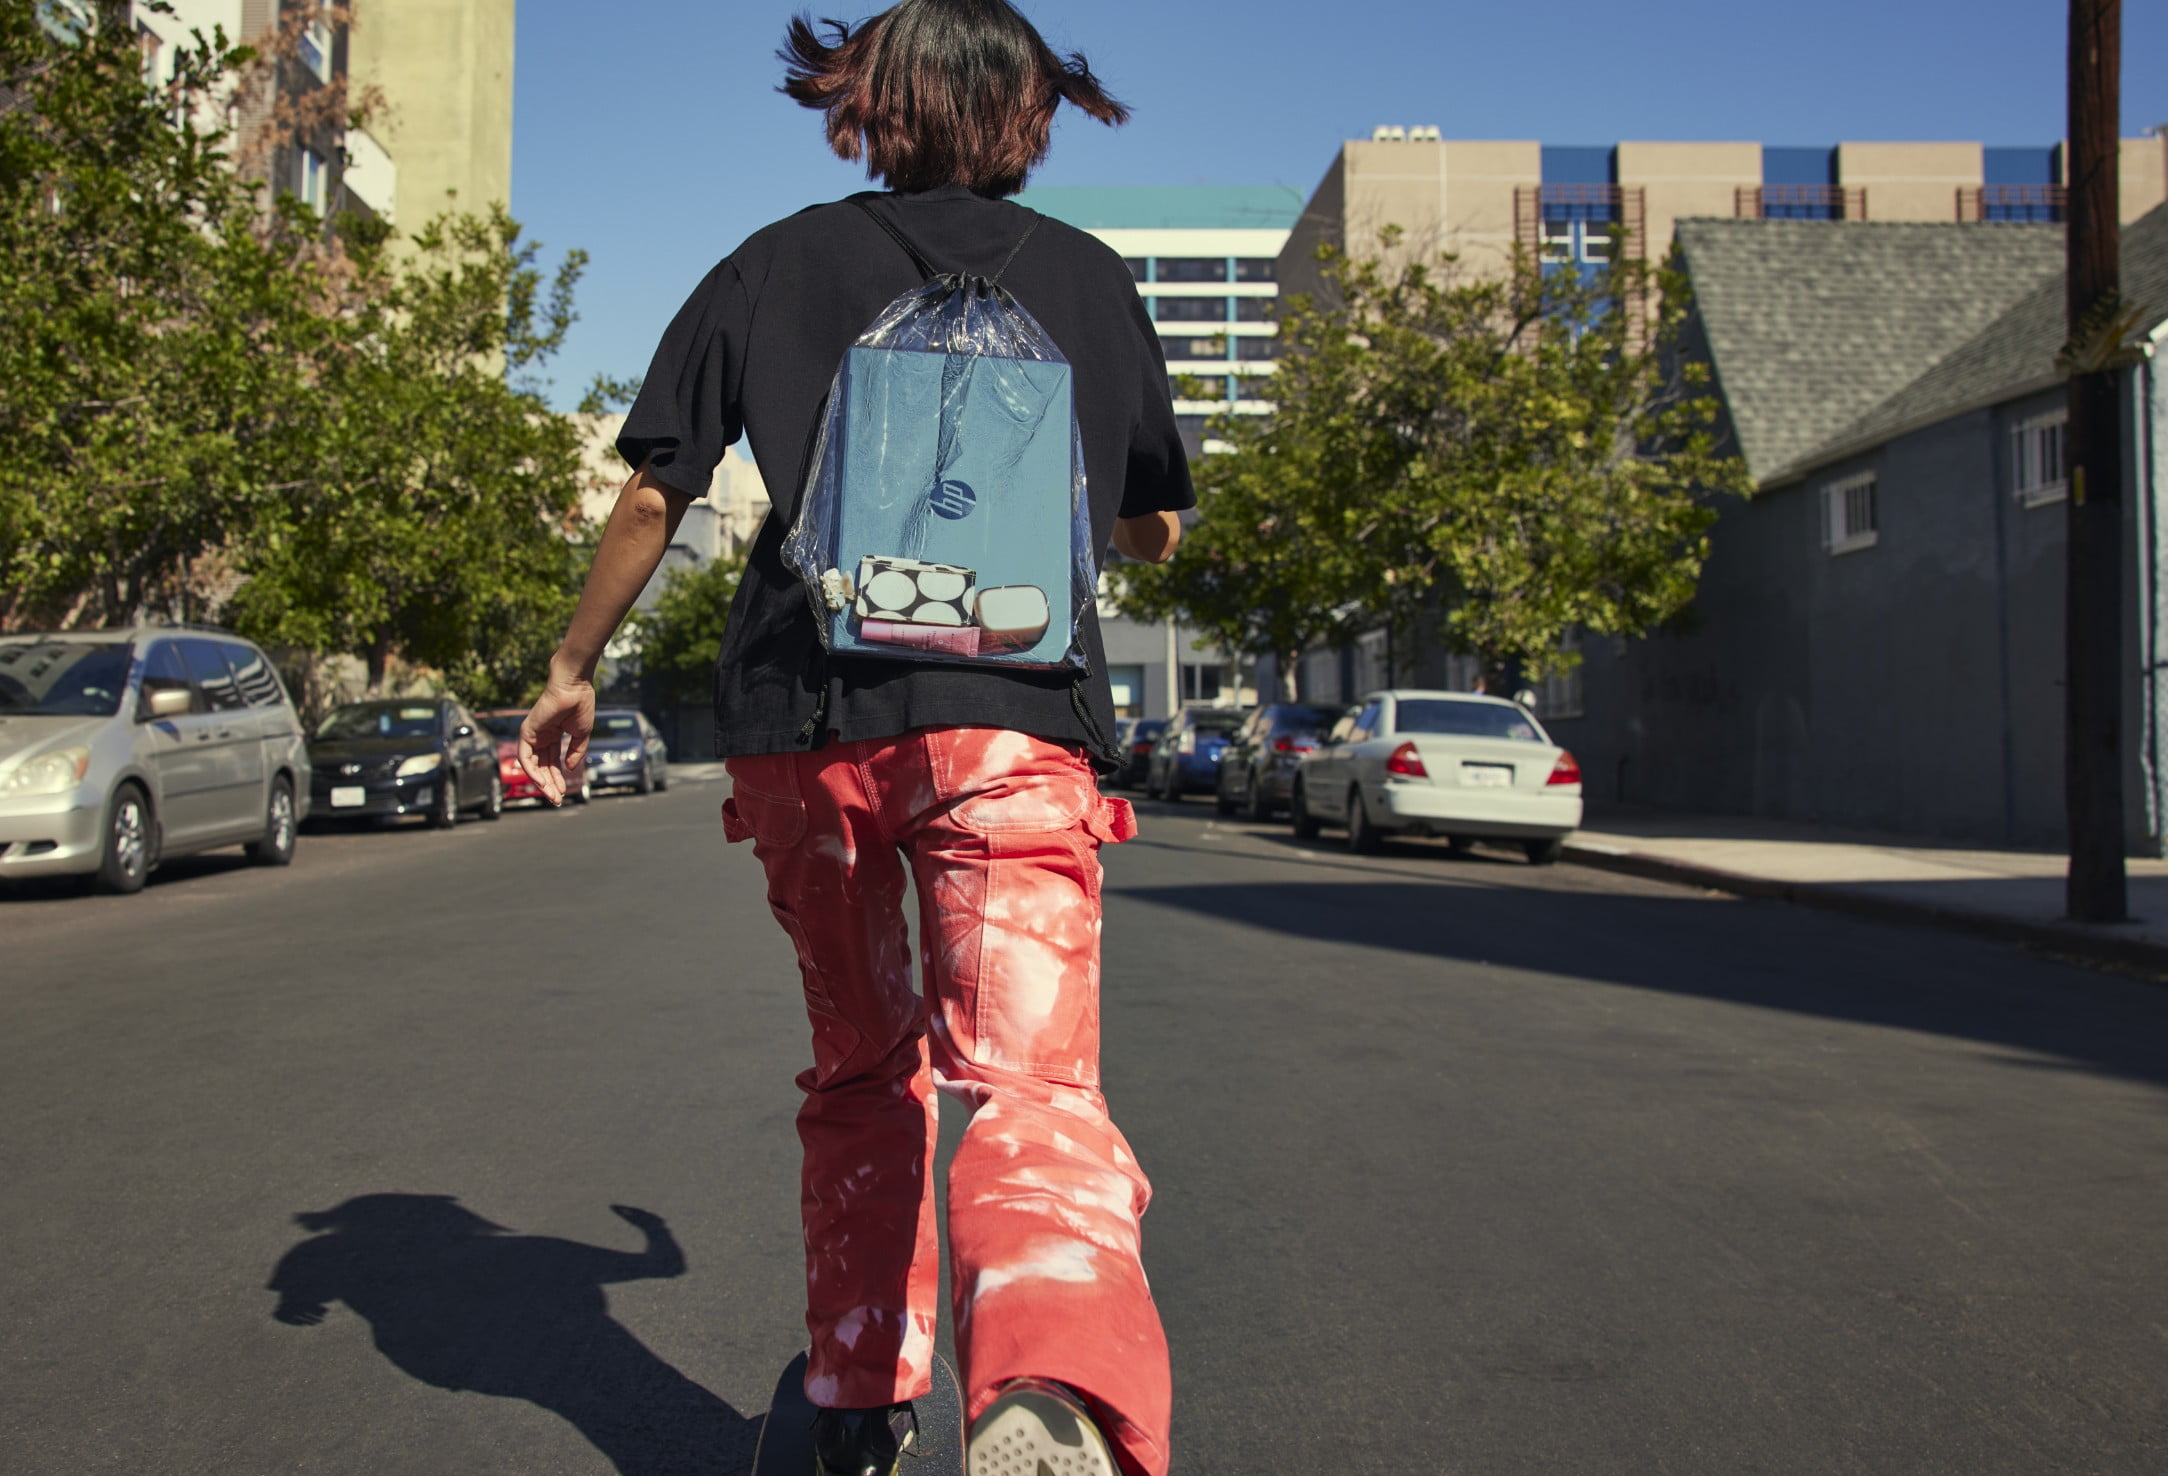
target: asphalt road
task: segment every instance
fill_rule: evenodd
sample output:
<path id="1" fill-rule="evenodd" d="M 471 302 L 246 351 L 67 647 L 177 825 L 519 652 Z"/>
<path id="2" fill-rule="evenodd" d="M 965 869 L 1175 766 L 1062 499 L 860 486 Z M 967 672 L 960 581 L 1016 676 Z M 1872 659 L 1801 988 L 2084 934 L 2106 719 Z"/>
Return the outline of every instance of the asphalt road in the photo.
<path id="1" fill-rule="evenodd" d="M 1106 1029 L 1108 1095 L 1158 1188 L 1145 1248 L 1175 1350 L 1177 1471 L 1205 1473 L 2156 1472 L 2168 1468 L 2168 988 L 1957 938 L 1419 845 L 1360 861 L 1190 805 L 1146 807 L 1144 837 L 1108 853 Z M 786 940 L 765 916 L 751 855 L 721 842 L 718 785 L 681 782 L 667 794 L 458 828 L 311 836 L 284 873 L 214 857 L 176 864 L 131 900 L 0 892 L 0 1462 L 6 1473 L 740 1473 L 776 1375 L 800 1343 L 793 1114 L 804 1033 Z"/>

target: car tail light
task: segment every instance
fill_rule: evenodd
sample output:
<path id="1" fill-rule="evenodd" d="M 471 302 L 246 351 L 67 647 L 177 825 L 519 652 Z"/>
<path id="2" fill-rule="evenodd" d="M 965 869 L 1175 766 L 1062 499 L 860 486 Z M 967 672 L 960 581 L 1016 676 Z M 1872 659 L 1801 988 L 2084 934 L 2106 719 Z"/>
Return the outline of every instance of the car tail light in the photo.
<path id="1" fill-rule="evenodd" d="M 505 779 L 516 779 L 520 777 L 522 772 L 520 764 L 516 758 L 507 757 L 500 759 L 500 776 Z"/>
<path id="2" fill-rule="evenodd" d="M 1149 753 L 1153 746 L 1152 740 L 1137 741 L 1132 746 L 1132 753 L 1139 754 Z"/>
<path id="3" fill-rule="evenodd" d="M 1274 752 L 1279 754 L 1314 752 L 1314 743 L 1287 736 L 1282 736 L 1274 741 L 1272 747 Z"/>
<path id="4" fill-rule="evenodd" d="M 1388 774 L 1413 778 L 1428 778 L 1428 772 L 1415 745 L 1411 742 L 1405 742 L 1393 751 L 1386 761 L 1385 769 Z"/>
<path id="5" fill-rule="evenodd" d="M 1578 784 L 1582 782 L 1581 770 L 1574 756 L 1568 750 L 1562 752 L 1547 782 L 1551 785 Z"/>

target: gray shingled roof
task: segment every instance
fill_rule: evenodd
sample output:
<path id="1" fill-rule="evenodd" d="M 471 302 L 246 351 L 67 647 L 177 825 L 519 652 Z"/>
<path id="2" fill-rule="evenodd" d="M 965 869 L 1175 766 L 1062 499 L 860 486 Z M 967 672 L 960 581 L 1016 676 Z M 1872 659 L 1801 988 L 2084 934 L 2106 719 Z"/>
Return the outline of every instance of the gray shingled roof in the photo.
<path id="1" fill-rule="evenodd" d="M 2060 225 L 1694 220 L 1681 221 L 1678 232 L 1716 372 L 1753 478 L 1763 485 L 1796 474 L 1956 350 L 1974 340 L 2063 265 L 2064 239 Z"/>
<path id="2" fill-rule="evenodd" d="M 2054 362 L 2068 335 L 2063 271 L 2057 270 L 1975 337 L 1951 352 L 1920 378 L 1831 441 L 1814 460 L 1826 460 L 1888 441 L 1909 430 L 2055 383 L 2060 377 Z M 2144 313 L 2138 329 L 2147 333 L 2168 317 L 2168 206 L 2161 206 L 2124 229 L 2121 260 L 2122 297 Z"/>

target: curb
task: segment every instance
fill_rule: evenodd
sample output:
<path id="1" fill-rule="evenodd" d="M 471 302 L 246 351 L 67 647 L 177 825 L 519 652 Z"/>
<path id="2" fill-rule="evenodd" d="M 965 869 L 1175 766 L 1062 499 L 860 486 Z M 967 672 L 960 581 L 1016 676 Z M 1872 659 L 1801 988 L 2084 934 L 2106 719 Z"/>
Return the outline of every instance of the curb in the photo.
<path id="1" fill-rule="evenodd" d="M 2028 921 L 1998 915 L 1868 895 L 1839 887 L 1783 882 L 1643 853 L 1591 847 L 1567 841 L 1561 858 L 1571 864 L 1752 899 L 1777 901 L 1887 923 L 1932 927 L 2082 960 L 2168 976 L 2168 945 L 2115 936 L 2078 925 Z"/>

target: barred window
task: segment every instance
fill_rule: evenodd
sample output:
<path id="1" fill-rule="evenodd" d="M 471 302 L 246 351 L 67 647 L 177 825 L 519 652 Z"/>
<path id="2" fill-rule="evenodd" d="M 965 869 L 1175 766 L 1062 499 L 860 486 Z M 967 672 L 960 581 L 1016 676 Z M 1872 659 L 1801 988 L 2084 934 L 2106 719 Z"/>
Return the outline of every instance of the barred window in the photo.
<path id="1" fill-rule="evenodd" d="M 2065 448 L 2067 409 L 2059 409 L 2018 421 L 2012 428 L 2013 491 L 2018 501 L 2028 507 L 2050 503 L 2064 498 L 2067 487 Z"/>
<path id="2" fill-rule="evenodd" d="M 1876 475 L 1870 472 L 1848 477 L 1826 485 L 1821 492 L 1824 549 L 1831 555 L 1847 553 L 1873 546 L 1878 540 L 1878 492 Z"/>

